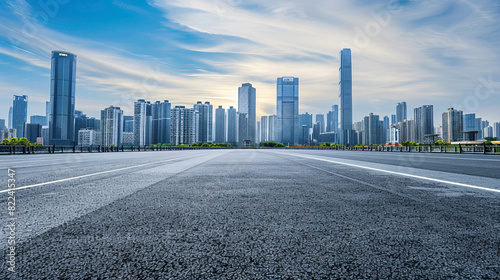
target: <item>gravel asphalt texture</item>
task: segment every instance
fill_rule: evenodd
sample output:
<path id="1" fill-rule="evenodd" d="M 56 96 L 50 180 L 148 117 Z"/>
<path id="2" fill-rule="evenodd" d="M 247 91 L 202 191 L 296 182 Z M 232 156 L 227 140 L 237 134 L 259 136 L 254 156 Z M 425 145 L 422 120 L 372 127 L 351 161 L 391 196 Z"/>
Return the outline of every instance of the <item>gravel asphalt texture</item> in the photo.
<path id="1" fill-rule="evenodd" d="M 349 160 L 358 164 L 376 164 L 381 168 L 405 165 L 448 178 L 469 179 L 493 188 L 500 188 L 500 157 L 469 155 L 422 155 L 416 164 L 396 153 L 309 151 L 260 150 L 232 150 L 228 151 L 205 151 L 9 156 L 0 158 L 1 169 L 16 168 L 18 184 L 29 185 L 144 164 L 152 164 L 17 191 L 18 238 L 16 272 L 10 273 L 5 262 L 0 263 L 0 279 L 500 279 L 500 193 L 485 191 L 388 174 L 296 156 L 323 157 L 338 161 Z M 0 233 L 1 252 L 5 257 L 7 232 L 4 227 Z M 6 217 L 6 193 L 0 193 L 3 206 L 2 217 Z"/>

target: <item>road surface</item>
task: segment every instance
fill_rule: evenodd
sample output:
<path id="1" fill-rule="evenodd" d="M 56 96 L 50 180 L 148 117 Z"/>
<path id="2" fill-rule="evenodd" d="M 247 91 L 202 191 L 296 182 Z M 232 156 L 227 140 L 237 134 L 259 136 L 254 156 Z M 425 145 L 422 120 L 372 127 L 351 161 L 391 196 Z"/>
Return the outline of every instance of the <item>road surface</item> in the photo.
<path id="1" fill-rule="evenodd" d="M 7 270 L 11 266 L 5 261 L 0 264 L 0 279 L 334 279 L 343 278 L 366 279 L 461 279 L 500 279 L 500 156 L 300 150 L 202 150 L 188 151 L 0 156 L 1 171 L 0 208 L 3 224 L 0 233 L 0 252 L 7 261 L 9 235 L 7 201 L 7 168 L 15 169 L 16 189 L 15 229 L 16 253 L 15 274 Z"/>

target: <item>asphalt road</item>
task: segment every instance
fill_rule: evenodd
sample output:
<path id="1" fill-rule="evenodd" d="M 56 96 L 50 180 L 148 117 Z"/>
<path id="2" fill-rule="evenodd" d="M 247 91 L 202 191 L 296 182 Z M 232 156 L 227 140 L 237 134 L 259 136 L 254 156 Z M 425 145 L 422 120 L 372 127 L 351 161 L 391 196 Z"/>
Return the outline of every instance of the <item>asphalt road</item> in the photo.
<path id="1" fill-rule="evenodd" d="M 500 157 L 475 155 L 414 154 L 367 152 L 296 150 L 209 150 L 201 151 L 1 156 L 0 161 L 1 170 L 0 209 L 3 224 L 0 231 L 0 252 L 7 261 L 9 228 L 7 201 L 7 168 L 15 169 L 17 182 L 15 219 L 16 253 L 15 273 L 8 271 L 9 265 L 5 260 L 0 265 L 0 279 L 343 279 L 500 279 Z"/>

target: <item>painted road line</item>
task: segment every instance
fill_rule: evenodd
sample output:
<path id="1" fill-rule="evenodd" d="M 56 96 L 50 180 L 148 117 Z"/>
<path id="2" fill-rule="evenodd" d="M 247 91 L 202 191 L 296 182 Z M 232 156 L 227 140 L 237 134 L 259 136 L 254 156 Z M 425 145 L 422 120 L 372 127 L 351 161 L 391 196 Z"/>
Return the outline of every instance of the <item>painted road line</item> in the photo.
<path id="1" fill-rule="evenodd" d="M 292 154 L 285 154 L 281 153 L 279 154 L 287 155 L 304 158 L 309 159 L 316 160 L 333 163 L 348 166 L 374 171 L 381 172 L 401 176 L 414 178 L 424 180 L 453 185 L 460 186 L 468 188 L 476 189 L 493 192 L 500 193 L 499 189 L 488 188 L 484 187 L 467 184 L 460 183 L 427 177 L 415 175 L 381 169 L 370 167 L 338 161 L 328 159 L 309 156 L 296 155 Z"/>
<path id="2" fill-rule="evenodd" d="M 15 191 L 19 190 L 32 188 L 47 185 L 74 180 L 84 178 L 100 175 L 110 173 L 126 170 L 141 167 L 168 162 L 176 160 L 177 160 L 182 158 L 174 158 L 174 159 L 167 160 L 154 162 L 143 164 L 128 167 L 111 170 L 95 173 L 79 176 L 68 178 L 53 181 L 25 186 L 11 189 L 1 190 L 0 193 L 5 193 L 11 191 Z M 182 157 L 183 160 L 184 159 L 195 158 L 193 157 Z"/>

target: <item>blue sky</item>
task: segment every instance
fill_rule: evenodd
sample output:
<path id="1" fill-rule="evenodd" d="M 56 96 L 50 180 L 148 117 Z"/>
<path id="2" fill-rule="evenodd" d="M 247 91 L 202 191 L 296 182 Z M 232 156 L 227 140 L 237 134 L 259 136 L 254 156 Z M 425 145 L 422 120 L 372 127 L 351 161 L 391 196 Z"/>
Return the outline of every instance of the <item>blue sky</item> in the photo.
<path id="1" fill-rule="evenodd" d="M 385 115 L 394 114 L 397 101 L 408 101 L 409 117 L 413 117 L 413 108 L 426 104 L 435 105 L 435 124 L 441 123 L 441 113 L 450 107 L 460 108 L 467 113 L 473 112 L 491 122 L 499 122 L 500 96 L 500 2 L 496 0 L 473 1 L 469 0 L 376 1 L 358 0 L 277 0 L 273 1 L 213 0 L 136 0 L 96 1 L 52 0 L 32 1 L 11 0 L 0 3 L 0 118 L 6 118 L 13 94 L 29 96 L 28 115 L 45 114 L 44 101 L 49 100 L 50 80 L 50 51 L 57 50 L 72 52 L 78 55 L 77 70 L 76 108 L 98 118 L 100 110 L 111 105 L 119 106 L 130 116 L 134 100 L 141 98 L 153 101 L 168 100 L 177 105 L 191 105 L 197 101 L 209 101 L 216 106 L 237 106 L 237 87 L 249 81 L 257 88 L 258 115 L 275 114 L 276 77 L 295 76 L 300 78 L 300 112 L 326 113 L 333 104 L 338 104 L 338 59 L 341 48 L 351 48 L 353 55 L 353 101 L 355 122 L 370 113 Z"/>

